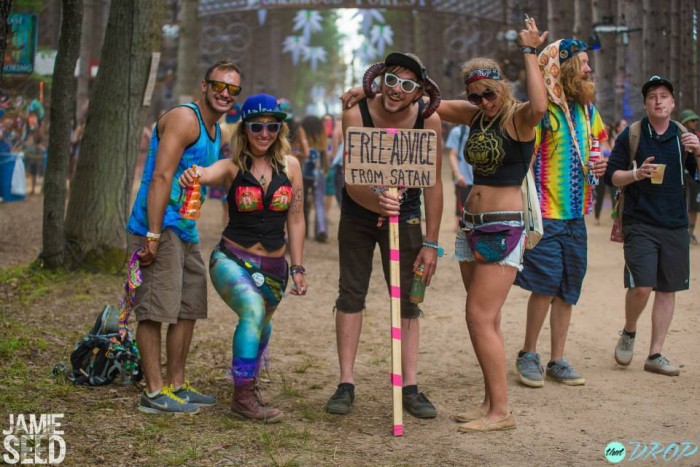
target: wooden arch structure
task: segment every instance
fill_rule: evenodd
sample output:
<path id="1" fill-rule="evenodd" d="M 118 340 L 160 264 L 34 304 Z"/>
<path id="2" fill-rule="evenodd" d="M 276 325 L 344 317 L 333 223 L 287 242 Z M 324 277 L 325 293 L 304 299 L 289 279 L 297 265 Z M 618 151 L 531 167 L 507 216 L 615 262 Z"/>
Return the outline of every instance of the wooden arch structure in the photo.
<path id="1" fill-rule="evenodd" d="M 505 39 L 505 32 L 519 25 L 525 11 L 526 2 L 518 0 L 200 0 L 198 10 L 201 28 L 197 67 L 203 72 L 207 65 L 223 56 L 231 58 L 241 65 L 249 93 L 268 92 L 281 96 L 289 95 L 295 86 L 294 69 L 290 56 L 282 53 L 282 44 L 285 37 L 292 34 L 293 17 L 299 9 L 337 9 L 346 8 L 369 9 L 375 8 L 399 11 L 399 24 L 393 23 L 394 43 L 390 50 L 412 51 L 422 58 L 431 76 L 438 82 L 445 98 L 457 97 L 464 90 L 459 78 L 459 65 L 470 58 L 485 55 L 500 59 L 510 80 L 517 80 L 520 64 L 509 67 L 510 63 L 519 57 L 513 45 Z M 546 3 L 537 2 L 545 5 L 527 6 L 527 13 L 545 19 Z"/>

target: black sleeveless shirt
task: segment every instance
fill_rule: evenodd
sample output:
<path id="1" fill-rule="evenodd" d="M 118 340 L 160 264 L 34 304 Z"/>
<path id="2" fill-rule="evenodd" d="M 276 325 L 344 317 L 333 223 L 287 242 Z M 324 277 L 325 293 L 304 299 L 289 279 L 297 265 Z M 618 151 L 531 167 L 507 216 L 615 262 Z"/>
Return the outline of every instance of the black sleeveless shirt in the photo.
<path id="1" fill-rule="evenodd" d="M 268 251 L 276 250 L 284 246 L 284 227 L 287 219 L 287 215 L 293 199 L 292 184 L 285 172 L 277 173 L 273 170 L 271 179 L 266 193 L 250 171 L 239 171 L 231 186 L 228 194 L 229 212 L 229 221 L 224 231 L 223 236 L 247 248 L 259 242 Z"/>
<path id="2" fill-rule="evenodd" d="M 473 166 L 475 185 L 499 186 L 516 186 L 521 185 L 527 172 L 534 149 L 534 140 L 527 142 L 522 142 L 514 140 L 506 133 L 501 132 L 499 125 L 501 117 L 484 125 L 484 113 L 479 113 L 472 123 L 469 136 L 464 148 L 464 159 Z"/>
<path id="3" fill-rule="evenodd" d="M 404 222 L 410 219 L 420 218 L 421 214 L 420 209 L 421 203 L 420 198 L 421 192 L 421 188 L 410 188 L 406 190 L 401 199 L 401 204 L 399 214 L 399 221 Z M 341 213 L 348 214 L 363 218 L 376 220 L 379 215 L 376 213 L 365 208 L 354 201 L 347 191 L 346 187 L 343 185 L 342 194 Z M 374 128 L 375 126 L 371 117 L 366 99 L 362 99 L 358 104 L 362 119 L 363 127 L 367 127 Z M 417 101 L 419 105 L 418 114 L 413 129 L 424 129 L 424 119 L 422 115 L 424 104 L 422 100 Z"/>

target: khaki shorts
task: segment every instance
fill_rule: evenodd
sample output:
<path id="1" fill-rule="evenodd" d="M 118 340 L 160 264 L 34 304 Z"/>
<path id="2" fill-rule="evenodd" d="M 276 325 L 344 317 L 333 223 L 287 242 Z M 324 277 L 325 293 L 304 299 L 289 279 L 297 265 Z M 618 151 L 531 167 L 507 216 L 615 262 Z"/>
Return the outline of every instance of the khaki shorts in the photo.
<path id="1" fill-rule="evenodd" d="M 136 290 L 136 299 L 133 311 L 138 321 L 149 320 L 162 323 L 175 324 L 180 319 L 197 320 L 207 318 L 207 295 L 206 268 L 200 252 L 199 244 L 184 242 L 171 229 L 166 229 L 161 236 L 156 259 L 151 265 L 141 268 L 143 283 Z M 128 251 L 132 252 L 145 244 L 145 237 L 128 234 Z"/>

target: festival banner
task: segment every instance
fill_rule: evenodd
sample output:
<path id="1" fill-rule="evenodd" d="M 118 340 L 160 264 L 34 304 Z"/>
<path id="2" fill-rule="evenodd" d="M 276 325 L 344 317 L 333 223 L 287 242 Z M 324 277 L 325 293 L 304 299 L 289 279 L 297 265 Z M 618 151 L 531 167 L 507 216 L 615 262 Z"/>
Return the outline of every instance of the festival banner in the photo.
<path id="1" fill-rule="evenodd" d="M 14 13 L 10 13 L 8 20 L 9 30 L 7 38 L 3 70 L 5 74 L 31 74 L 34 69 L 34 61 L 37 47 L 38 37 L 38 17 L 36 14 Z"/>

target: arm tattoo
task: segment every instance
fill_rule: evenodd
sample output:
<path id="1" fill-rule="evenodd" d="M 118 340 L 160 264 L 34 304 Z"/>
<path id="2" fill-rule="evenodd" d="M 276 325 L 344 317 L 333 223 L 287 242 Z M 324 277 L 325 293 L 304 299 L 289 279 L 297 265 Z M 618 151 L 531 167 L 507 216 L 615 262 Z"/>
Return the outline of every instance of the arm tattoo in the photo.
<path id="1" fill-rule="evenodd" d="M 293 194 L 293 198 L 292 211 L 296 213 L 302 211 L 303 209 L 303 190 L 304 189 L 298 188 L 294 190 Z"/>

